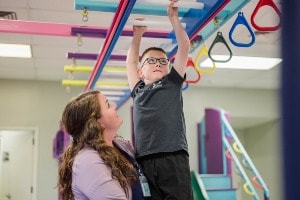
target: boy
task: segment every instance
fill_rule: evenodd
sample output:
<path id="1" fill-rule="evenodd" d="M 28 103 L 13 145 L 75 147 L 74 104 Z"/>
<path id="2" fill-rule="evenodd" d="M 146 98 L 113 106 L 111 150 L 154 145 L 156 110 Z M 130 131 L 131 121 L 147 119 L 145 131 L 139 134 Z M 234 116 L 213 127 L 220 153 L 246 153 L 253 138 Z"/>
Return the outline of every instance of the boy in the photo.
<path id="1" fill-rule="evenodd" d="M 127 56 L 126 64 L 129 85 L 133 99 L 133 114 L 135 138 L 136 155 L 147 178 L 149 185 L 152 198 L 156 200 L 164 199 L 193 200 L 190 176 L 190 172 L 187 141 L 184 115 L 183 111 L 182 90 L 182 86 L 185 79 L 185 71 L 190 45 L 189 39 L 178 17 L 178 8 L 172 6 L 179 0 L 171 0 L 167 9 L 169 19 L 173 27 L 178 45 L 178 50 L 175 57 L 173 67 L 169 69 L 169 60 L 164 50 L 156 47 L 151 47 L 145 50 L 141 57 L 141 65 L 137 68 L 139 61 L 139 49 L 142 37 L 147 28 L 140 26 L 133 26 L 133 38 Z"/>

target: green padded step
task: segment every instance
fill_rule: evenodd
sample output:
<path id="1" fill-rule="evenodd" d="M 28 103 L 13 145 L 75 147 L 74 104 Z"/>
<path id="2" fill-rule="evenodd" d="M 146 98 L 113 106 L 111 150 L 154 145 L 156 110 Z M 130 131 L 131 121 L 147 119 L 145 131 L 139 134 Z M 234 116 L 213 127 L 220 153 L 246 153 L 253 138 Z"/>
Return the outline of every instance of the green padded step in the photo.
<path id="1" fill-rule="evenodd" d="M 202 181 L 197 172 L 193 171 L 191 171 L 191 179 L 193 194 L 194 200 L 208 200 L 208 196 L 205 189 Z"/>

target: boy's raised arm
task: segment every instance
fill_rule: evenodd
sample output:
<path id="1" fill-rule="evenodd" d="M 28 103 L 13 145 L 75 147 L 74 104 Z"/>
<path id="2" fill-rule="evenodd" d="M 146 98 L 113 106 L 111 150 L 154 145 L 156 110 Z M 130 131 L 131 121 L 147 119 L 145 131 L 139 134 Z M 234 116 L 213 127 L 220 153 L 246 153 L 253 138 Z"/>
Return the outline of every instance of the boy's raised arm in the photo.
<path id="1" fill-rule="evenodd" d="M 173 65 L 177 72 L 183 77 L 185 73 L 186 65 L 188 58 L 190 46 L 190 41 L 188 36 L 185 30 L 182 26 L 180 21 L 178 17 L 178 7 L 173 7 L 175 2 L 179 1 L 177 0 L 170 0 L 170 3 L 168 7 L 168 16 L 174 30 L 176 39 L 178 46 L 177 52 L 175 56 L 174 64 Z"/>
<path id="2" fill-rule="evenodd" d="M 128 51 L 126 60 L 127 74 L 128 81 L 130 89 L 130 91 L 132 91 L 137 82 L 140 81 L 141 78 L 138 73 L 139 56 L 139 52 L 141 41 L 143 34 L 146 30 L 146 27 L 142 26 L 133 26 L 133 37 Z"/>

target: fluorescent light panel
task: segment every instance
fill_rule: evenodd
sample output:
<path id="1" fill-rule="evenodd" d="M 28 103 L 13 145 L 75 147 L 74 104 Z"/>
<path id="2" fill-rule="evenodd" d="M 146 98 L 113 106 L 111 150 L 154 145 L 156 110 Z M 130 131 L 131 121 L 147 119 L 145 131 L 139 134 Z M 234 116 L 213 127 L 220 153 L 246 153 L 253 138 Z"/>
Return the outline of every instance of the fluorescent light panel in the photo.
<path id="1" fill-rule="evenodd" d="M 0 43 L 0 56 L 3 57 L 9 57 L 26 58 L 32 58 L 31 49 L 30 45 L 18 44 L 6 44 Z"/>
<path id="2" fill-rule="evenodd" d="M 237 69 L 241 69 L 260 70 L 269 70 L 274 67 L 278 65 L 283 60 L 279 58 L 254 57 L 236 56 L 232 56 L 232 57 L 228 62 L 224 63 L 220 62 L 216 62 L 216 68 Z M 212 62 L 210 58 L 206 58 L 201 64 L 200 62 L 200 67 L 207 67 L 211 68 L 212 66 Z M 212 56 L 214 60 L 224 60 L 228 59 L 228 56 L 220 55 L 214 55 Z"/>

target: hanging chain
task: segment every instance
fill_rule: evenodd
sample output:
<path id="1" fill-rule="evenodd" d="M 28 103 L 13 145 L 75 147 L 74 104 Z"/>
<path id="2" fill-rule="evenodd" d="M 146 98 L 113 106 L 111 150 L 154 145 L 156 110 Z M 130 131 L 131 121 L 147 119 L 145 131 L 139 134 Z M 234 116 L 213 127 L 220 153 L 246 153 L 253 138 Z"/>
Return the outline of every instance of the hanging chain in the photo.
<path id="1" fill-rule="evenodd" d="M 87 22 L 88 20 L 88 12 L 86 8 L 84 8 L 84 10 L 82 12 L 82 20 L 83 22 Z"/>

